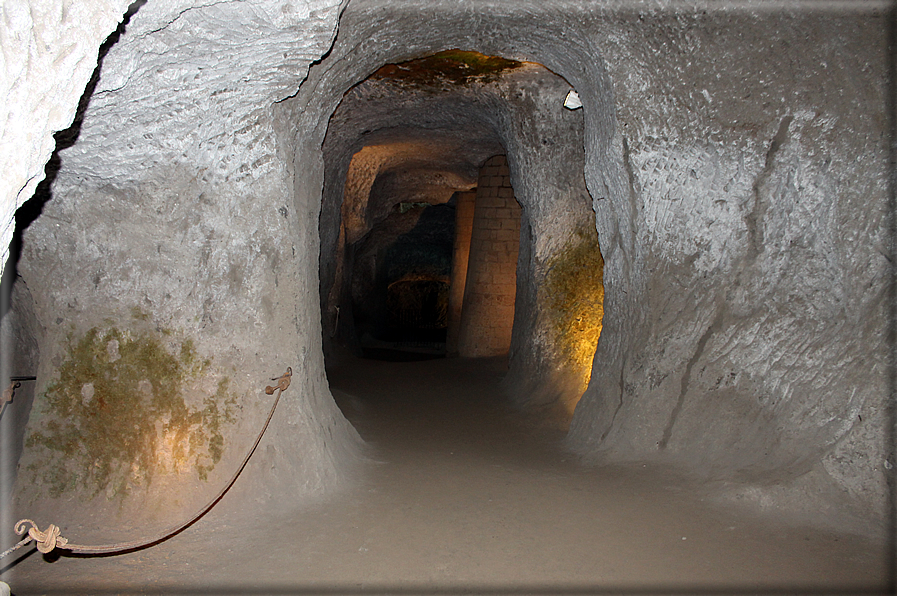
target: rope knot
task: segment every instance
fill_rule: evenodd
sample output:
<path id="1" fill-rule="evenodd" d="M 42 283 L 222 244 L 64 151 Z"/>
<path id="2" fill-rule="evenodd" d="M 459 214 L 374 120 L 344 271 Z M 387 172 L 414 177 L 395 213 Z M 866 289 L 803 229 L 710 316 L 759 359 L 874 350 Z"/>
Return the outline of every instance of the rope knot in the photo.
<path id="1" fill-rule="evenodd" d="M 53 524 L 49 525 L 46 531 L 40 531 L 36 524 L 31 519 L 22 519 L 15 526 L 15 530 L 16 534 L 21 535 L 25 533 L 25 523 L 32 525 L 27 531 L 29 537 L 37 543 L 37 548 L 39 552 L 46 554 L 52 551 L 56 548 L 62 548 L 66 546 L 69 541 L 65 538 L 60 536 L 61 531 L 59 527 Z"/>

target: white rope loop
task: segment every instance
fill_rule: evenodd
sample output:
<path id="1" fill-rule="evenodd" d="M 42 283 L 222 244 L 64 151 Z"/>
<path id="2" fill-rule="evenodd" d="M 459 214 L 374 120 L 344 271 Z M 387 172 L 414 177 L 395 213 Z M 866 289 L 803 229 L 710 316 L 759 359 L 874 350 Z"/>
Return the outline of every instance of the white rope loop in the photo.
<path id="1" fill-rule="evenodd" d="M 15 526 L 15 530 L 16 534 L 21 535 L 25 533 L 25 524 L 30 524 L 31 526 L 27 531 L 29 537 L 36 542 L 38 551 L 44 554 L 46 554 L 58 547 L 63 548 L 68 544 L 68 540 L 60 536 L 61 532 L 60 528 L 54 524 L 50 524 L 46 531 L 40 531 L 37 525 L 31 519 L 21 519 Z"/>

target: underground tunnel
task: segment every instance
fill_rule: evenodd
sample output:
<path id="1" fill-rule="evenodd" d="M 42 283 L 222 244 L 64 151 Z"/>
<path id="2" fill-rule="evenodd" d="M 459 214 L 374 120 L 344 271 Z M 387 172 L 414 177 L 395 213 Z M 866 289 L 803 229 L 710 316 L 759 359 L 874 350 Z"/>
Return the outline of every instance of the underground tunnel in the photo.
<path id="1" fill-rule="evenodd" d="M 551 377 L 541 390 L 552 399 L 572 405 L 585 388 L 600 328 L 602 262 L 595 232 L 588 232 L 594 217 L 582 176 L 582 115 L 562 107 L 571 85 L 541 65 L 452 49 L 432 56 L 383 67 L 348 92 L 331 118 L 324 144 L 325 174 L 321 220 L 321 285 L 325 354 L 353 346 L 367 354 L 446 355 L 489 357 L 509 355 L 512 370 L 529 370 L 530 378 Z M 503 137 L 522 133 L 538 135 L 542 148 L 507 156 Z M 530 130 L 508 131 L 506 121 L 519 121 Z M 517 163 L 532 163 L 532 172 L 517 171 Z M 515 194 L 513 179 L 526 191 Z M 522 388 L 516 393 L 533 395 Z"/>
<path id="2" fill-rule="evenodd" d="M 193 515 L 240 469 L 226 496 L 196 525 L 224 535 L 282 516 L 297 547 L 295 576 L 275 557 L 228 565 L 201 548 L 182 561 L 221 571 L 220 581 L 244 582 L 262 568 L 288 583 L 356 581 L 351 566 L 373 585 L 509 585 L 745 586 L 758 574 L 792 586 L 893 584 L 882 560 L 893 554 L 893 414 L 890 403 L 888 194 L 890 185 L 888 32 L 894 14 L 875 2 L 851 9 L 695 6 L 551 2 L 242 1 L 204 5 L 150 0 L 133 4 L 84 2 L 75 13 L 27 10 L 7 19 L 3 49 L 34 54 L 8 83 L 3 158 L 11 177 L 6 185 L 4 243 L 13 236 L 15 211 L 33 194 L 53 150 L 53 134 L 78 121 L 76 138 L 59 142 L 40 215 L 20 227 L 21 255 L 5 251 L 2 381 L 26 377 L 2 413 L 2 548 L 19 540 L 10 530 L 21 517 L 58 525 L 73 543 L 130 541 Z M 184 553 L 197 539 L 190 529 L 146 551 L 98 560 L 62 556 L 58 580 L 41 579 L 39 555 L 4 567 L 0 579 L 33 590 L 79 584 L 106 573 L 106 585 L 128 584 L 133 563 L 194 586 L 185 567 L 165 568 L 164 552 Z M 791 565 L 771 563 L 745 545 L 774 541 L 779 520 L 816 551 L 784 541 L 769 547 Z M 595 541 L 605 530 L 653 567 L 619 563 Z M 275 387 L 289 366 L 290 381 L 244 470 L 240 465 L 267 418 Z M 396 412 L 411 419 L 405 444 L 384 420 Z M 559 527 L 577 536 L 579 559 L 552 533 Z M 461 552 L 490 553 L 482 567 L 463 564 Z M 680 495 L 723 508 L 722 522 Z M 546 552 L 546 564 L 532 564 L 532 552 Z M 376 554 L 377 539 L 395 546 Z M 619 512 L 620 526 L 601 512 Z"/>

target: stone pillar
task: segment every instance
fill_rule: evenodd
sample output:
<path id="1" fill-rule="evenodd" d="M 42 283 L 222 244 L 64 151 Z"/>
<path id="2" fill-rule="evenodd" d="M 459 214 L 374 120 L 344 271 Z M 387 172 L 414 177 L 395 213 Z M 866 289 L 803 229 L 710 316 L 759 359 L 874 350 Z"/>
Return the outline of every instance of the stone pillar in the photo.
<path id="1" fill-rule="evenodd" d="M 457 355 L 459 335 L 466 282 L 476 199 L 476 189 L 466 192 L 460 192 L 456 194 L 456 213 L 452 268 L 448 309 L 448 321 L 446 351 L 448 355 Z"/>
<path id="2" fill-rule="evenodd" d="M 478 182 L 461 321 L 458 340 L 459 355 L 467 357 L 486 357 L 506 354 L 510 347 L 516 291 L 516 269 L 519 245 L 521 209 L 515 198 L 511 185 L 506 157 L 502 155 L 488 159 L 481 169 Z"/>

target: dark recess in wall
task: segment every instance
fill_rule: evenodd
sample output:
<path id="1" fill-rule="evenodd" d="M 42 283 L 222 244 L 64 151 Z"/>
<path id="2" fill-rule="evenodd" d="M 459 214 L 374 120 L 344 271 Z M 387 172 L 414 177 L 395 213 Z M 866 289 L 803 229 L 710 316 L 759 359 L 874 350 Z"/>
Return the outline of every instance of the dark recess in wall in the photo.
<path id="1" fill-rule="evenodd" d="M 410 344 L 442 344 L 443 355 L 446 332 L 444 311 L 447 306 L 448 288 L 451 272 L 455 225 L 455 204 L 451 201 L 445 204 L 413 207 L 421 210 L 418 220 L 412 229 L 390 240 L 388 236 L 363 248 L 379 255 L 374 278 L 363 285 L 372 284 L 372 295 L 355 294 L 353 304 L 356 328 L 360 341 L 367 332 L 375 341 L 392 343 L 397 350 L 407 349 Z M 368 355 L 381 353 L 368 347 L 365 351 Z M 400 205 L 391 217 L 402 215 Z M 359 245 L 375 237 L 370 234 Z"/>

